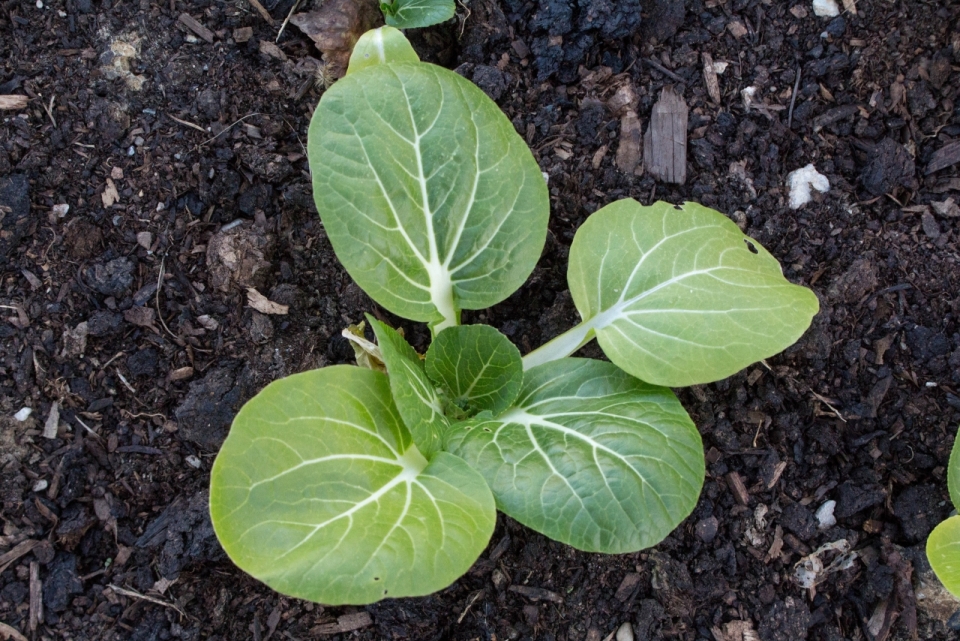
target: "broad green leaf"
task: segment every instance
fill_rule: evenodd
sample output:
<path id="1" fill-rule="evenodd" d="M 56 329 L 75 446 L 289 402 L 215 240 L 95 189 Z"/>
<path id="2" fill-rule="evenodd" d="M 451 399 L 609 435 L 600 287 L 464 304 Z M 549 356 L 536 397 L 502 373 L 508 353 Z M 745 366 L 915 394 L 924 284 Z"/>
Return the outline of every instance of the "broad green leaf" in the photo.
<path id="1" fill-rule="evenodd" d="M 371 30 L 362 35 L 355 45 L 348 64 L 347 74 L 359 71 L 373 65 L 397 62 L 419 62 L 419 58 L 408 41 L 399 30 L 390 26 L 386 26 Z"/>
<path id="2" fill-rule="evenodd" d="M 455 10 L 454 0 L 394 0 L 380 3 L 384 13 L 385 20 L 388 25 L 401 29 L 425 27 L 441 23 L 453 17 Z"/>
<path id="3" fill-rule="evenodd" d="M 937 576 L 943 584 L 955 597 L 960 598 L 960 515 L 955 515 L 940 523 L 929 535 L 926 546 L 926 552 L 929 563 Z"/>
<path id="4" fill-rule="evenodd" d="M 383 359 L 386 365 L 392 395 L 398 410 L 411 434 L 418 449 L 427 457 L 439 449 L 440 439 L 449 424 L 443 412 L 442 403 L 436 392 L 435 385 L 428 377 L 424 369 L 424 364 L 417 353 L 398 332 L 368 315 L 367 318 L 376 335 Z"/>
<path id="5" fill-rule="evenodd" d="M 466 421 L 452 426 L 446 449 L 462 457 L 488 481 L 502 512 L 547 536 L 586 551 L 624 554 L 657 544 L 694 509 L 705 476 L 701 436 L 671 390 L 642 383 L 608 362 L 566 358 L 527 370 L 516 406 L 495 419 Z"/>
<path id="6" fill-rule="evenodd" d="M 819 308 L 816 296 L 808 289 L 787 282 L 776 259 L 722 214 L 692 202 L 677 208 L 661 201 L 647 207 L 629 198 L 607 205 L 589 217 L 576 234 L 570 252 L 568 280 L 573 300 L 587 327 L 595 332 L 600 346 L 609 359 L 632 375 L 652 383 L 674 387 L 711 382 L 729 376 L 750 364 L 779 352 L 798 340 Z"/>
<path id="7" fill-rule="evenodd" d="M 486 308 L 506 298 L 524 282 L 538 259 L 545 240 L 549 206 L 545 181 L 529 149 L 499 108 L 473 84 L 453 72 L 426 63 L 390 63 L 373 65 L 346 76 L 327 90 L 314 114 L 309 131 L 308 150 L 316 204 L 333 247 L 350 275 L 377 302 L 401 317 L 437 324 L 436 330 L 458 323 L 459 310 Z"/>
<path id="8" fill-rule="evenodd" d="M 952 502 L 956 509 L 960 511 L 960 431 L 955 439 L 954 443 L 948 463 L 947 476 L 948 491 Z"/>
<path id="9" fill-rule="evenodd" d="M 269 385 L 240 410 L 213 468 L 211 483 L 211 514 L 216 534 L 227 553 L 239 567 L 281 593 L 328 604 L 365 604 L 389 597 L 425 595 L 445 587 L 465 572 L 486 546 L 495 524 L 495 503 L 483 479 L 462 460 L 442 451 L 428 461 L 417 451 L 391 399 L 386 375 L 352 366 L 335 366 L 287 377 Z"/>
<path id="10" fill-rule="evenodd" d="M 467 325 L 447 328 L 437 335 L 426 354 L 426 372 L 432 380 L 441 385 L 449 394 L 453 402 L 470 414 L 486 410 L 496 414 L 507 409 L 518 395 L 523 377 L 522 359 L 519 351 L 510 340 L 494 328 L 486 325 Z"/>

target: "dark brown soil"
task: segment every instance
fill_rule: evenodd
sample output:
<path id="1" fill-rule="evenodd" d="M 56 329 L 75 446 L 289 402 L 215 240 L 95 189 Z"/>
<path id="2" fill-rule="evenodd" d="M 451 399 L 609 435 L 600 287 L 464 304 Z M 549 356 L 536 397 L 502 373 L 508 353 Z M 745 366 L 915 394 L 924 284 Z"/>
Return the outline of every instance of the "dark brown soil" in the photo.
<path id="1" fill-rule="evenodd" d="M 0 520 L 0 587 L 0 620 L 31 638 L 88 640 L 231 639 L 314 639 L 351 622 L 367 625 L 338 638 L 598 641 L 630 622 L 637 639 L 736 640 L 911 638 L 952 639 L 947 610 L 936 612 L 915 591 L 925 570 L 921 546 L 932 527 L 949 513 L 944 468 L 960 416 L 960 221 L 947 199 L 960 200 L 960 167 L 927 170 L 960 135 L 960 4 L 938 2 L 857 0 L 858 14 L 818 19 L 807 0 L 694 0 L 661 2 L 632 0 L 477 0 L 460 4 L 458 20 L 411 36 L 424 58 L 460 70 L 496 99 L 534 150 L 550 181 L 552 216 L 547 248 L 529 283 L 507 302 L 469 319 L 494 324 L 527 351 L 572 324 L 575 314 L 564 280 L 567 250 L 577 226 L 596 208 L 622 197 L 702 202 L 731 216 L 781 260 L 788 278 L 815 288 L 823 309 L 798 345 L 723 382 L 679 392 L 706 441 L 709 474 L 696 512 L 656 549 L 621 557 L 579 553 L 501 517 L 489 549 L 466 576 L 439 594 L 357 608 L 327 608 L 279 596 L 234 568 L 220 551 L 207 516 L 205 490 L 212 459 L 239 404 L 278 376 L 351 359 L 339 330 L 376 308 L 340 269 L 312 206 L 304 146 L 309 115 L 320 95 L 313 82 L 318 52 L 291 26 L 271 49 L 291 0 L 264 1 L 277 21 L 273 27 L 245 1 L 8 0 L 0 3 L 0 93 L 30 96 L 27 109 L 0 112 L 0 313 Z M 616 167 L 621 122 L 607 101 L 626 82 L 634 87 L 643 128 L 662 86 L 672 83 L 690 107 L 687 185 L 667 185 Z M 813 594 L 793 581 L 794 564 L 819 546 L 842 539 L 859 554 L 850 568 L 826 575 Z M 796 212 L 787 206 L 785 175 L 809 162 L 830 178 L 831 190 Z M 703 53 L 730 64 L 719 78 L 723 104 L 712 103 L 701 71 Z M 291 308 L 287 316 L 266 316 L 246 306 L 246 285 Z M 813 513 L 835 499 L 838 525 L 820 531 Z M 195 36 L 177 18 L 186 11 L 212 32 L 212 44 Z M 746 109 L 740 92 L 751 85 L 760 108 Z M 428 337 L 422 327 L 404 324 L 421 348 Z M 13 417 L 24 406 L 34 411 L 25 422 Z M 60 414 L 43 436 L 54 402 Z"/>

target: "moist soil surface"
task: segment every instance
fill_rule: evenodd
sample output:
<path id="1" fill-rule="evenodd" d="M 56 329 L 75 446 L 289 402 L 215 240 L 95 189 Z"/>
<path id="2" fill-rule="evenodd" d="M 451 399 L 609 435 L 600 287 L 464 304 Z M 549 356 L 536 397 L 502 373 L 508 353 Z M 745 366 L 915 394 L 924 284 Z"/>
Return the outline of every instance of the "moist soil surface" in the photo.
<path id="1" fill-rule="evenodd" d="M 808 1 L 698 0 L 641 3 L 637 0 L 469 0 L 448 24 L 410 34 L 422 57 L 467 75 L 497 102 L 529 144 L 549 181 L 552 212 L 544 254 L 525 287 L 492 310 L 465 314 L 465 321 L 492 323 L 527 352 L 576 322 L 565 280 L 566 258 L 574 232 L 590 213 L 617 199 L 699 201 L 728 215 L 779 259 L 788 279 L 815 289 L 822 309 L 803 339 L 785 352 L 721 382 L 677 391 L 703 435 L 708 475 L 696 510 L 671 536 L 650 551 L 614 556 L 580 553 L 500 516 L 490 545 L 467 575 L 437 594 L 356 608 L 319 606 L 278 595 L 232 566 L 212 535 L 206 492 L 212 460 L 238 407 L 272 379 L 353 359 L 340 331 L 369 311 L 401 327 L 421 351 L 427 344 L 426 328 L 391 317 L 365 296 L 338 264 L 312 203 L 304 145 L 310 115 L 321 94 L 314 44 L 290 24 L 273 46 L 292 1 L 264 0 L 273 25 L 246 1 L 11 0 L 0 3 L 0 93 L 27 96 L 27 107 L 0 112 L 0 501 L 0 621 L 30 639 L 534 639 L 565 641 L 616 639 L 744 640 L 957 638 L 957 603 L 939 600 L 922 552 L 927 533 L 950 512 L 944 470 L 960 418 L 960 188 L 955 140 L 960 140 L 960 3 L 867 0 L 842 2 L 840 17 L 817 17 Z M 633 91 L 632 107 L 643 131 L 662 88 L 670 84 L 689 106 L 686 184 L 663 184 L 636 163 L 639 135 L 615 96 Z M 798 210 L 789 208 L 786 174 L 811 163 L 830 180 L 830 190 Z M 822 546 L 844 541 L 856 556 L 825 550 L 814 590 L 798 586 L 794 566 Z M 265 315 L 247 306 L 248 286 L 290 309 L 286 315 Z M 708 55 L 723 69 L 712 97 L 702 71 Z M 832 500 L 836 524 L 821 526 L 815 513 Z M 207 29 L 190 30 L 184 12 Z"/>

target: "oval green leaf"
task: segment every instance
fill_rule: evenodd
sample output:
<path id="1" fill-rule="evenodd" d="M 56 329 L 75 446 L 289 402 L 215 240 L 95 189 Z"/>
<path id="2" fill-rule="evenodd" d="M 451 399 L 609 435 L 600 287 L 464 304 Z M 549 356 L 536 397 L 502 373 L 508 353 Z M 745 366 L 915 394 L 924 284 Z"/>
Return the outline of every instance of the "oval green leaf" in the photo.
<path id="1" fill-rule="evenodd" d="M 960 511 L 960 431 L 957 438 L 956 436 L 948 463 L 947 476 L 948 491 L 952 502 L 956 509 Z"/>
<path id="2" fill-rule="evenodd" d="M 692 202 L 678 208 L 660 201 L 647 208 L 630 198 L 607 205 L 589 217 L 576 234 L 570 252 L 568 280 L 573 300 L 585 323 L 595 332 L 602 350 L 614 363 L 636 377 L 655 384 L 677 387 L 721 380 L 752 363 L 782 351 L 801 336 L 818 310 L 818 300 L 811 290 L 789 283 L 783 276 L 778 261 L 755 241 L 742 234 L 733 222 L 720 213 Z"/>
<path id="3" fill-rule="evenodd" d="M 384 12 L 385 21 L 388 25 L 401 29 L 426 27 L 444 22 L 452 18 L 455 12 L 455 5 L 453 0 L 395 0 L 390 4 L 391 12 Z"/>
<path id="4" fill-rule="evenodd" d="M 396 62 L 419 62 L 419 58 L 406 38 L 396 28 L 385 26 L 365 32 L 357 42 L 349 59 L 347 74 L 353 73 L 374 65 Z"/>
<path id="5" fill-rule="evenodd" d="M 468 325 L 447 328 L 439 333 L 426 353 L 425 368 L 430 378 L 445 389 L 453 402 L 470 415 L 486 410 L 496 414 L 506 410 L 517 397 L 523 378 L 523 368 L 521 354 L 509 339 L 494 328 L 486 325 Z"/>
<path id="6" fill-rule="evenodd" d="M 465 572 L 486 546 L 495 524 L 495 503 L 482 478 L 459 458 L 441 451 L 428 462 L 416 449 L 393 404 L 385 374 L 350 366 L 335 366 L 291 376 L 272 383 L 241 409 L 213 467 L 211 483 L 211 516 L 217 536 L 230 558 L 242 569 L 283 594 L 328 604 L 365 604 L 389 597 L 426 595 L 447 586 Z"/>
<path id="7" fill-rule="evenodd" d="M 441 436 L 449 425 L 434 384 L 426 374 L 423 362 L 417 353 L 397 331 L 367 314 L 367 319 L 375 333 L 387 371 L 393 399 L 418 449 L 427 457 L 439 449 Z"/>
<path id="8" fill-rule="evenodd" d="M 955 515 L 940 523 L 929 535 L 926 546 L 926 552 L 929 563 L 940 581 L 948 591 L 956 597 L 960 599 L 960 515 Z"/>
<path id="9" fill-rule="evenodd" d="M 350 275 L 377 302 L 401 317 L 438 324 L 437 329 L 458 323 L 460 309 L 483 309 L 501 301 L 521 286 L 538 260 L 545 240 L 549 206 L 545 181 L 529 149 L 499 108 L 474 85 L 453 72 L 425 63 L 376 64 L 346 76 L 327 90 L 313 116 L 309 132 L 308 149 L 316 205 L 334 249 Z"/>
<path id="10" fill-rule="evenodd" d="M 565 358 L 527 370 L 516 407 L 495 419 L 466 421 L 452 426 L 446 449 L 463 458 L 486 478 L 502 512 L 547 536 L 586 551 L 612 553 L 632 552 L 657 544 L 689 515 L 696 505 L 704 477 L 704 460 L 700 435 L 672 391 L 638 381 L 610 363 L 584 359 Z"/>

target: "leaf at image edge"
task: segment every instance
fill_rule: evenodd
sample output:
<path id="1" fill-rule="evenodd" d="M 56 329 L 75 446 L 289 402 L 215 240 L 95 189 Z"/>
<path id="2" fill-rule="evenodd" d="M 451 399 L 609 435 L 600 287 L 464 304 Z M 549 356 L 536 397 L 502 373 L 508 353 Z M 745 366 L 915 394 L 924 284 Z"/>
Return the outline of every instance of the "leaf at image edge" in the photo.
<path id="1" fill-rule="evenodd" d="M 385 13 L 384 17 L 387 24 L 398 29 L 419 28 L 440 24 L 453 17 L 455 10 L 454 0 L 394 0 L 393 15 Z"/>
<path id="2" fill-rule="evenodd" d="M 926 552 L 928 560 L 938 578 L 947 590 L 960 600 L 960 515 L 955 515 L 942 522 L 930 533 L 926 545 Z"/>
<path id="3" fill-rule="evenodd" d="M 468 570 L 487 544 L 496 520 L 494 500 L 482 477 L 457 457 L 441 451 L 427 462 L 413 446 L 390 397 L 388 380 L 382 373 L 350 366 L 334 366 L 288 377 L 272 383 L 240 410 L 211 473 L 211 515 L 217 536 L 231 560 L 247 572 L 283 594 L 327 604 L 367 604 L 389 597 L 422 596 L 444 588 Z"/>
<path id="4" fill-rule="evenodd" d="M 958 433 L 955 437 L 954 444 L 952 448 L 948 463 L 947 476 L 948 491 L 954 507 L 960 511 L 960 430 Z"/>

